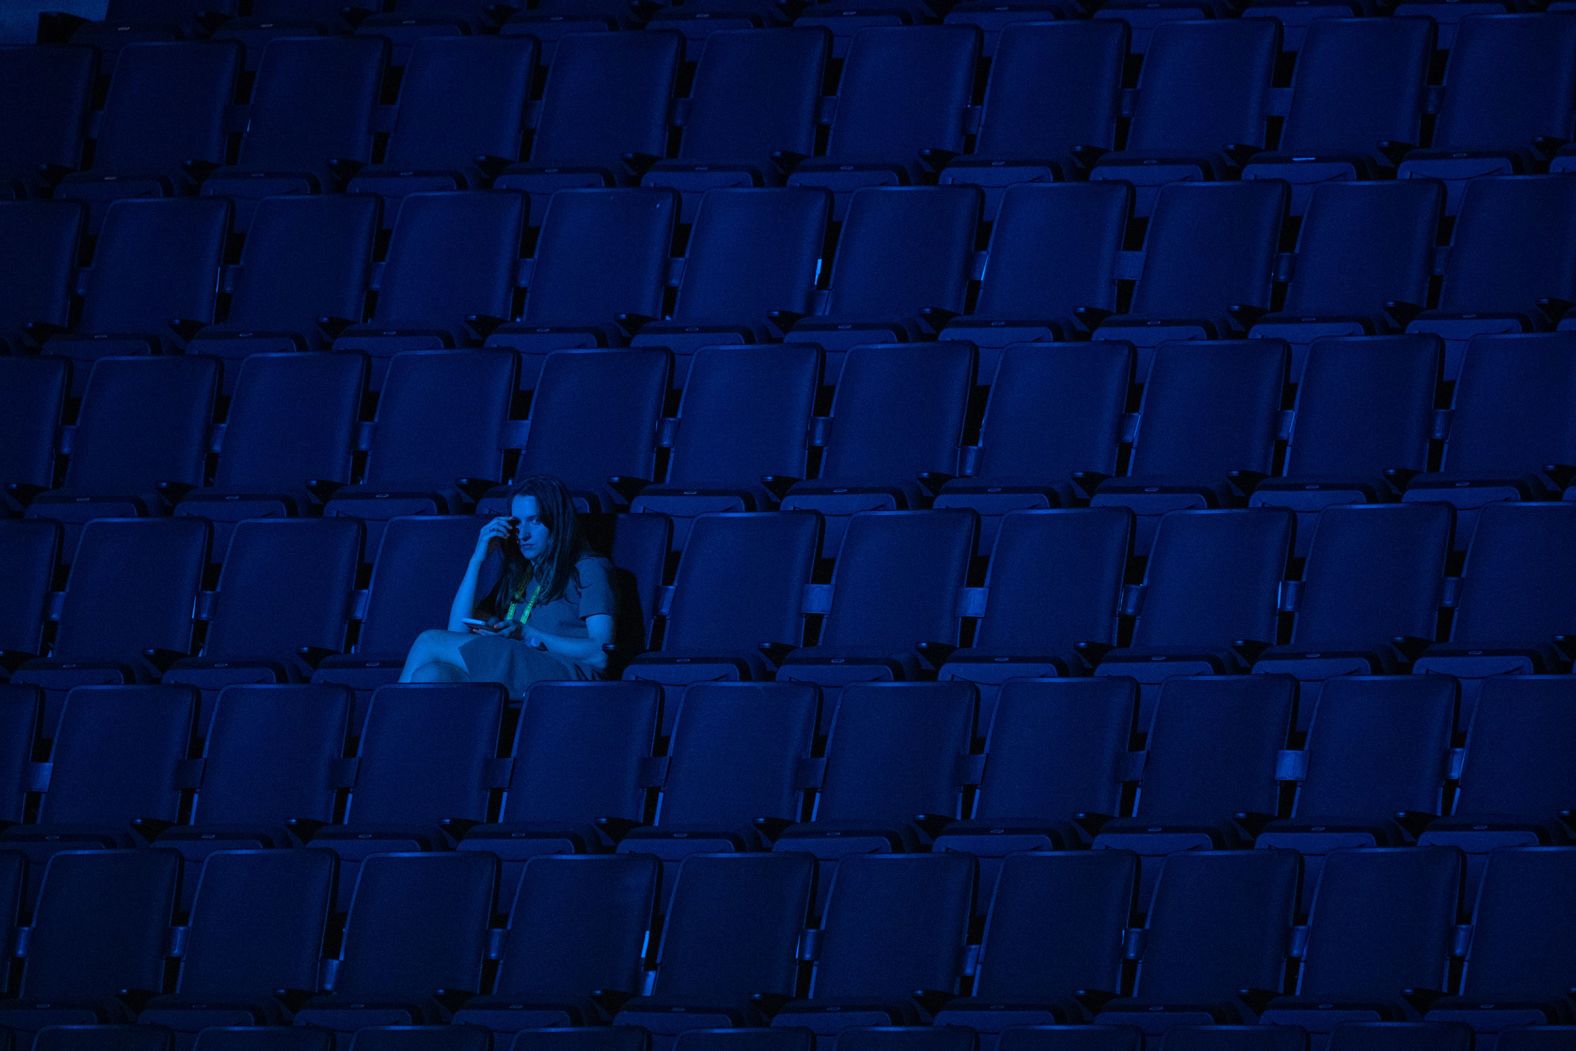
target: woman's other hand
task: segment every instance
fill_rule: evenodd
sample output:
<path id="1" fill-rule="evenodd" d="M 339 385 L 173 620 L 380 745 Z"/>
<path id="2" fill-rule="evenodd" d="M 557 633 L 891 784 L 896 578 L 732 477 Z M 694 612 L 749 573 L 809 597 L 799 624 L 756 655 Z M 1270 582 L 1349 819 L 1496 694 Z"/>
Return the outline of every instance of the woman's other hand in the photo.
<path id="1" fill-rule="evenodd" d="M 485 558 L 495 544 L 501 545 L 509 540 L 514 533 L 514 520 L 508 517 L 498 517 L 488 521 L 480 531 L 472 560 L 478 562 Z"/>

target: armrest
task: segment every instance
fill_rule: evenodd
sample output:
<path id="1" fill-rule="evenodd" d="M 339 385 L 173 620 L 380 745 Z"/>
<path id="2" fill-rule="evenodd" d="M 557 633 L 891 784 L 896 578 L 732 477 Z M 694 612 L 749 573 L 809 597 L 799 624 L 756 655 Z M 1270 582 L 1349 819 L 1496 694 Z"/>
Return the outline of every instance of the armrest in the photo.
<path id="1" fill-rule="evenodd" d="M 1569 141 L 1559 136 L 1541 135 L 1534 138 L 1532 144 L 1535 150 L 1546 159 L 1556 155 Z"/>
<path id="2" fill-rule="evenodd" d="M 464 325 L 467 336 L 475 342 L 480 343 L 484 342 L 492 332 L 505 323 L 505 319 L 487 315 L 476 314 L 465 317 Z"/>
<path id="3" fill-rule="evenodd" d="M 1427 812 L 1402 810 L 1397 812 L 1393 815 L 1395 820 L 1410 837 L 1417 839 L 1434 819 L 1436 815 Z"/>
<path id="4" fill-rule="evenodd" d="M 24 337 L 31 346 L 40 347 L 52 337 L 68 331 L 65 327 L 46 321 L 31 321 L 24 324 L 23 333 Z"/>
<path id="5" fill-rule="evenodd" d="M 287 832 L 300 844 L 305 844 L 321 830 L 325 823 L 318 820 L 306 818 L 291 818 L 286 821 Z"/>
<path id="6" fill-rule="evenodd" d="M 165 830 L 171 827 L 174 823 L 166 820 L 151 818 L 134 818 L 130 824 L 135 834 L 145 842 L 151 842 Z"/>
<path id="7" fill-rule="evenodd" d="M 604 989 L 597 989 L 592 991 L 591 997 L 594 1003 L 610 1017 L 614 1015 L 632 998 L 632 994 L 626 990 Z"/>
<path id="8" fill-rule="evenodd" d="M 1390 467 L 1383 470 L 1383 475 L 1387 482 L 1398 492 L 1404 489 L 1418 472 L 1414 469 L 1401 467 Z"/>
<path id="9" fill-rule="evenodd" d="M 1092 1014 L 1098 1013 L 1107 1003 L 1116 998 L 1116 993 L 1108 990 L 1087 988 L 1074 990 L 1074 999 Z"/>
<path id="10" fill-rule="evenodd" d="M 1402 990 L 1402 997 L 1421 1014 L 1426 1013 L 1430 1006 L 1445 996 L 1442 990 L 1423 988 L 1407 988 Z"/>
<path id="11" fill-rule="evenodd" d="M 920 309 L 920 320 L 933 332 L 939 332 L 949 322 L 957 316 L 957 312 L 944 308 L 931 306 Z"/>
<path id="12" fill-rule="evenodd" d="M 768 993 L 755 993 L 750 996 L 751 1003 L 769 1018 L 777 1014 L 784 1008 L 791 998 L 782 994 Z"/>
<path id="13" fill-rule="evenodd" d="M 1081 640 L 1075 643 L 1075 651 L 1078 657 L 1083 661 L 1087 668 L 1091 669 L 1114 647 L 1109 643 L 1092 640 Z"/>
<path id="14" fill-rule="evenodd" d="M 478 823 L 476 820 L 454 817 L 450 817 L 439 820 L 439 827 L 452 841 L 457 843 L 468 831 Z"/>
<path id="15" fill-rule="evenodd" d="M 338 338 L 345 330 L 356 323 L 350 319 L 334 316 L 324 316 L 318 318 L 315 323 L 318 330 L 327 342 L 331 342 Z"/>
<path id="16" fill-rule="evenodd" d="M 1073 822 L 1091 838 L 1098 833 L 1103 826 L 1111 819 L 1111 815 L 1089 811 L 1081 811 L 1073 814 Z"/>
<path id="17" fill-rule="evenodd" d="M 181 162 L 181 169 L 195 180 L 200 181 L 204 179 L 219 167 L 217 163 L 204 159 L 190 158 Z"/>

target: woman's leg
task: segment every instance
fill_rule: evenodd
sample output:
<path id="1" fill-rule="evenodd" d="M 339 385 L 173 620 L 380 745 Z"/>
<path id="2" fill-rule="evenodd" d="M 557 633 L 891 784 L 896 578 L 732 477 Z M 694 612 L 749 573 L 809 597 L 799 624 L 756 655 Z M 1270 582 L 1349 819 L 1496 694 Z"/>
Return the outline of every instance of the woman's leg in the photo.
<path id="1" fill-rule="evenodd" d="M 468 674 L 466 663 L 461 653 L 461 647 L 475 637 L 470 634 L 437 629 L 423 631 L 413 644 L 401 673 L 399 682 L 465 681 Z M 453 675 L 446 678 L 418 677 L 418 673 L 426 670 L 429 665 L 443 665 L 453 669 Z"/>
<path id="2" fill-rule="evenodd" d="M 439 661 L 432 661 L 421 665 L 409 673 L 409 678 L 402 677 L 401 682 L 420 683 L 468 682 L 467 674 L 464 669 L 455 665 Z"/>

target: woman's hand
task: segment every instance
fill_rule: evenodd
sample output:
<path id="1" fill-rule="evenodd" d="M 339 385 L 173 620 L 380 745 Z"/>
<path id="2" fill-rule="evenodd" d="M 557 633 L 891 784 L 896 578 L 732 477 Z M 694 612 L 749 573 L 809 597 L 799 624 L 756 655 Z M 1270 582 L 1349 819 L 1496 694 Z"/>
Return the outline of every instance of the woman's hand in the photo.
<path id="1" fill-rule="evenodd" d="M 496 618 L 488 620 L 485 625 L 472 627 L 473 633 L 480 635 L 504 637 L 517 637 L 522 626 L 517 622 Z"/>
<path id="2" fill-rule="evenodd" d="M 498 517 L 487 522 L 480 531 L 472 560 L 478 562 L 485 558 L 495 544 L 502 545 L 513 538 L 515 531 L 514 519 L 507 517 Z"/>

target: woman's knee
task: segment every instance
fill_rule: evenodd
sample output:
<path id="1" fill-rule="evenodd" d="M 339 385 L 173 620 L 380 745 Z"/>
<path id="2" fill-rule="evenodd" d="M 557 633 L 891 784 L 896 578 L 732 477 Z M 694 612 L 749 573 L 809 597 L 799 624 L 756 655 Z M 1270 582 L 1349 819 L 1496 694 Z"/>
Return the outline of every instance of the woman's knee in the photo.
<path id="1" fill-rule="evenodd" d="M 429 661 L 419 665 L 413 669 L 409 681 L 417 683 L 465 682 L 465 673 L 464 669 L 442 661 Z"/>

